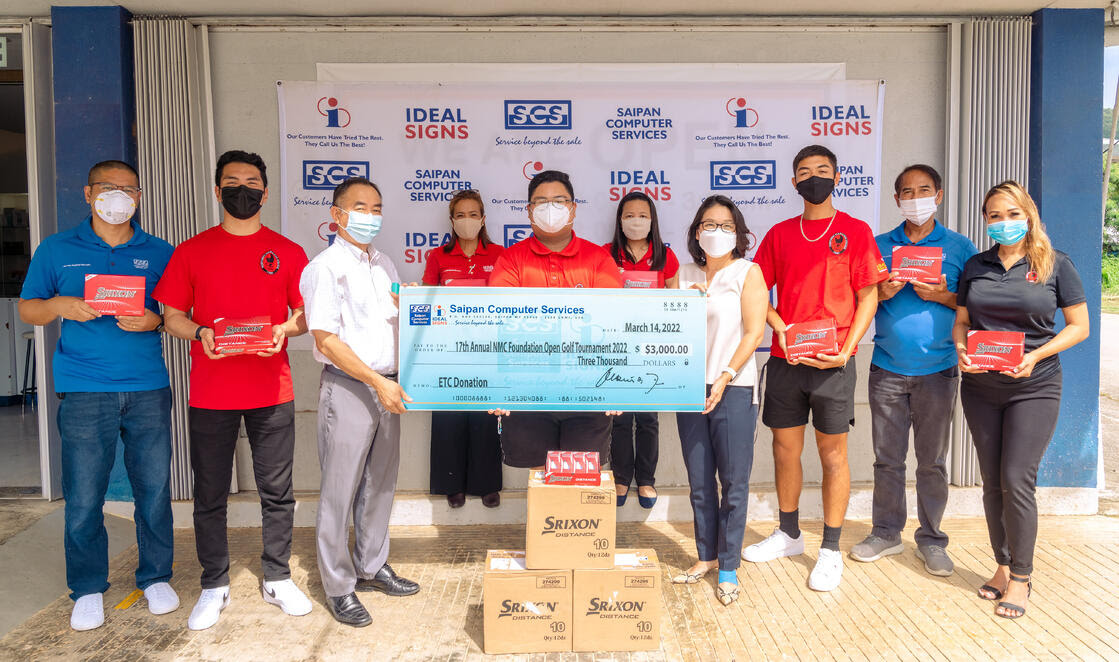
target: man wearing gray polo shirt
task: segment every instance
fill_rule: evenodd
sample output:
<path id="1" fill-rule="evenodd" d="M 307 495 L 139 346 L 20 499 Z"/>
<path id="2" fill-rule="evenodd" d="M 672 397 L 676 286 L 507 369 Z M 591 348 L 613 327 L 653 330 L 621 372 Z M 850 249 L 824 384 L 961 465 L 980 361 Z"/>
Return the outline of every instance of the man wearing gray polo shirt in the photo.
<path id="1" fill-rule="evenodd" d="M 357 628 L 370 624 L 372 619 L 354 592 L 376 590 L 395 596 L 415 594 L 420 588 L 416 583 L 398 576 L 386 562 L 389 550 L 388 525 L 398 473 L 400 431 L 399 414 L 404 412 L 404 402 L 411 400 L 396 381 L 397 364 L 398 304 L 391 287 L 398 274 L 390 259 L 371 244 L 381 227 L 381 194 L 376 185 L 365 178 L 350 178 L 335 188 L 330 215 L 339 228 L 335 241 L 307 265 L 300 282 L 308 327 L 315 339 L 314 357 L 323 364 L 318 411 L 318 444 L 322 478 L 317 523 L 318 564 L 329 609 L 337 621 Z M 348 518 L 352 512 L 356 543 L 350 552 Z"/>

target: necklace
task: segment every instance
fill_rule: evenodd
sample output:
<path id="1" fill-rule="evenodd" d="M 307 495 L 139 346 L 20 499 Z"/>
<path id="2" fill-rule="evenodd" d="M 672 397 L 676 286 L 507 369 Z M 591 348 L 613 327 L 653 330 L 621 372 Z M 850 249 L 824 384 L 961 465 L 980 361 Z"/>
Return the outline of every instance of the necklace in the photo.
<path id="1" fill-rule="evenodd" d="M 803 213 L 800 218 L 800 231 L 805 240 L 809 242 L 814 242 L 824 237 L 828 232 L 839 210 L 835 211 L 823 233 L 814 239 L 809 239 L 805 233 L 803 225 Z"/>

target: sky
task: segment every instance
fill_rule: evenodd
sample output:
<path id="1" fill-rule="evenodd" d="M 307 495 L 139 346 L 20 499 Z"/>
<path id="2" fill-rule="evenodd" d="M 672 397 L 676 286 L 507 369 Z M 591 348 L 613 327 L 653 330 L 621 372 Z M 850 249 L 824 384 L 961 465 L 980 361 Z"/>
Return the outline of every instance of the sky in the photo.
<path id="1" fill-rule="evenodd" d="M 1104 78 L 1103 101 L 1104 106 L 1109 108 L 1113 106 L 1115 101 L 1115 91 L 1117 79 L 1119 76 L 1119 46 L 1105 47 L 1104 70 Z"/>

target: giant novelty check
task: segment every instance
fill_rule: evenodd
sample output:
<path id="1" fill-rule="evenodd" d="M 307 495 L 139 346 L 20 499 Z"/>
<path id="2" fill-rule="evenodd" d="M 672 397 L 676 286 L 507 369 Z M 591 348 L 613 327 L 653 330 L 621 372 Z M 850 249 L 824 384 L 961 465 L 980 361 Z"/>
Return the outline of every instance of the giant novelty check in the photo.
<path id="1" fill-rule="evenodd" d="M 706 300 L 698 290 L 450 287 L 405 287 L 400 292 L 400 384 L 415 401 L 406 406 L 414 410 L 479 410 L 494 409 L 550 411 L 702 411 L 705 398 Z"/>

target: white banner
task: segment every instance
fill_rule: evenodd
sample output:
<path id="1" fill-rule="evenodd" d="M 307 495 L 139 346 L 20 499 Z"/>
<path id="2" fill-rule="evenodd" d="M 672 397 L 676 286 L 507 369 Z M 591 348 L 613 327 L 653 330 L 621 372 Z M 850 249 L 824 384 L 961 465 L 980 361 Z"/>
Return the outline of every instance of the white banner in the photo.
<path id="1" fill-rule="evenodd" d="M 591 82 L 626 82 L 638 80 L 655 80 L 659 82 L 746 82 L 766 81 L 779 82 L 822 80 L 844 80 L 846 76 L 846 62 L 832 63 L 485 63 L 316 63 L 316 77 L 318 81 L 341 82 L 502 82 L 516 84 L 531 81 L 586 83 Z"/>
<path id="2" fill-rule="evenodd" d="M 791 158 L 804 146 L 819 142 L 837 153 L 842 180 L 835 193 L 836 206 L 877 228 L 884 83 L 877 81 L 755 82 L 663 82 L 652 67 L 628 83 L 406 83 L 280 82 L 278 86 L 280 116 L 282 229 L 313 257 L 333 239 L 329 213 L 332 189 L 349 176 L 367 176 L 380 186 L 384 203 L 384 226 L 374 244 L 393 258 L 404 281 L 419 281 L 426 252 L 448 240 L 448 200 L 457 189 L 478 189 L 486 203 L 486 225 L 491 239 L 509 246 L 531 233 L 525 208 L 529 178 L 544 168 L 569 172 L 577 201 L 575 233 L 600 244 L 612 239 L 617 201 L 633 188 L 645 191 L 655 200 L 663 238 L 688 263 L 685 234 L 700 202 L 714 192 L 733 198 L 759 240 L 775 223 L 798 214 L 803 205 L 792 184 Z"/>

